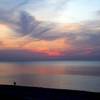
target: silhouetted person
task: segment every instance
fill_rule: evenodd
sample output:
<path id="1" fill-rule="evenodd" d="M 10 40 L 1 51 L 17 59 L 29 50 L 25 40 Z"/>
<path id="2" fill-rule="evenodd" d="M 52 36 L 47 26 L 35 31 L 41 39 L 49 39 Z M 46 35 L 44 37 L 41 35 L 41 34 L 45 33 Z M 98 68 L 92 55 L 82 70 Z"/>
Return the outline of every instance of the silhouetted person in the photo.
<path id="1" fill-rule="evenodd" d="M 16 86 L 16 82 L 13 82 L 13 85 Z"/>

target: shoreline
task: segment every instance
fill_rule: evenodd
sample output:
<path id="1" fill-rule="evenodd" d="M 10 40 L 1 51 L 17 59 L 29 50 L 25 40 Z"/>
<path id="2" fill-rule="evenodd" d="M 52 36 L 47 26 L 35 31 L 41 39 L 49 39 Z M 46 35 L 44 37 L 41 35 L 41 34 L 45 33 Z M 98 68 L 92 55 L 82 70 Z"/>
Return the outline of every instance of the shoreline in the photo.
<path id="1" fill-rule="evenodd" d="M 64 89 L 56 89 L 46 88 L 36 87 L 22 86 L 6 85 L 0 85 L 0 99 L 1 100 L 1 98 L 3 98 L 2 100 L 8 99 L 11 100 L 100 100 L 100 93 L 96 92 L 90 92 L 84 91 Z"/>

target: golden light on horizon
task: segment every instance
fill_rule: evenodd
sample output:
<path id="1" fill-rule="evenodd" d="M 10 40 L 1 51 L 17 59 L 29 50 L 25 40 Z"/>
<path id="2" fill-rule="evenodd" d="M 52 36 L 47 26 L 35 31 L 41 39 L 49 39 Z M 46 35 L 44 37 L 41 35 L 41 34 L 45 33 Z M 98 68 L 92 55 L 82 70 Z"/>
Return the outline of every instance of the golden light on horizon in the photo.
<path id="1" fill-rule="evenodd" d="M 12 36 L 13 30 L 12 32 L 8 26 L 4 24 L 0 24 L 0 28 L 1 26 L 0 32 L 4 33 L 0 35 L 0 38 L 2 42 L 3 43 L 2 48 L 9 49 L 20 49 L 18 48 L 24 49 L 35 52 L 40 53 L 47 54 L 45 55 L 52 56 L 59 56 L 64 54 L 62 53 L 66 50 L 69 51 L 71 47 L 71 45 L 69 41 L 68 41 L 64 38 L 60 38 L 53 40 L 33 40 L 35 39 L 30 40 L 29 38 L 22 38 L 24 37 L 20 38 L 16 37 L 16 35 L 14 36 Z M 69 28 L 68 26 L 67 28 Z"/>
<path id="2" fill-rule="evenodd" d="M 44 53 L 50 56 L 58 56 L 62 54 L 62 52 L 66 50 L 67 48 L 68 50 L 72 47 L 71 46 L 69 43 L 65 43 L 65 39 L 61 38 L 62 39 L 59 39 L 51 41 L 41 40 L 37 41 L 33 41 L 29 44 L 28 44 L 23 47 L 32 51 L 41 52 L 39 53 Z"/>

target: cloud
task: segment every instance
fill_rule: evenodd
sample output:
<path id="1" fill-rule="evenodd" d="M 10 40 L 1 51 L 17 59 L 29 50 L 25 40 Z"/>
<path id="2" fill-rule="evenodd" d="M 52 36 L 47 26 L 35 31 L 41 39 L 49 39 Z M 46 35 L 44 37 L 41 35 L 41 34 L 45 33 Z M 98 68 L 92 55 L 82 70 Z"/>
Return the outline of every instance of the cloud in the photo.
<path id="1" fill-rule="evenodd" d="M 9 26 L 14 32 L 15 37 L 13 38 L 20 38 L 18 39 L 22 41 L 20 42 L 16 42 L 18 40 L 14 39 L 16 40 L 13 39 L 13 43 L 15 41 L 15 46 L 16 48 L 16 44 L 20 46 L 18 47 L 24 47 L 27 43 L 27 45 L 31 43 L 33 41 L 38 41 L 43 40 L 46 42 L 56 40 L 62 38 L 66 40 L 65 43 L 65 44 L 70 43 L 71 47 L 70 51 L 65 48 L 65 52 L 64 50 L 63 55 L 55 59 L 75 59 L 77 59 L 81 58 L 82 59 L 100 59 L 100 52 L 99 54 L 100 48 L 100 20 L 95 20 L 82 22 L 78 23 L 70 24 L 65 24 L 46 22 L 41 22 L 35 19 L 36 18 L 28 13 L 29 12 L 23 11 L 19 11 L 15 13 L 9 13 L 7 10 L 1 9 L 0 12 L 1 13 L 0 18 L 0 23 L 2 23 Z M 42 54 L 38 52 L 39 53 L 38 58 L 40 60 L 39 55 L 41 55 L 41 57 L 46 54 Z M 34 52 L 29 55 L 25 55 L 25 56 L 29 56 L 31 57 L 31 54 L 36 54 Z M 24 51 L 18 51 L 15 50 L 13 51 L 20 52 L 22 53 Z M 0 43 L 2 46 L 4 42 L 1 41 Z M 26 2 L 19 4 L 19 6 L 24 4 Z M 25 53 L 29 54 L 30 53 L 25 51 Z M 9 54 L 14 55 L 10 53 L 10 51 L 9 50 Z M 2 55 L 2 51 L 0 51 L 1 53 Z M 23 54 L 20 56 L 24 56 Z M 22 38 L 25 38 L 25 41 L 24 39 Z M 15 55 L 17 55 L 15 52 Z M 36 57 L 36 56 L 37 55 L 33 56 Z M 35 59 L 34 58 L 30 58 L 33 59 Z M 42 44 L 37 44 L 40 45 Z M 7 52 L 6 50 L 5 52 Z M 5 54 L 4 56 L 6 56 Z M 20 58 L 19 56 L 18 58 Z M 23 42 L 22 40 L 23 39 Z M 13 45 L 14 47 L 14 44 Z M 71 52 L 68 52 L 69 51 Z M 90 54 L 92 55 L 89 55 Z M 88 56 L 90 57 L 87 57 Z M 44 58 L 45 60 L 45 57 Z M 97 57 L 99 58 L 96 58 Z"/>
<path id="2" fill-rule="evenodd" d="M 96 11 L 96 16 L 99 17 L 100 17 L 100 10 Z"/>
<path id="3" fill-rule="evenodd" d="M 51 30 L 56 27 L 56 24 L 54 24 L 46 22 L 40 22 L 38 21 L 32 16 L 28 13 L 24 11 L 20 11 L 15 19 L 15 15 L 13 15 L 13 14 L 9 16 L 10 15 L 6 12 L 2 11 L 2 16 L 0 18 L 1 22 L 5 24 L 8 24 L 12 30 L 16 32 L 17 35 L 22 36 L 27 36 L 39 39 L 52 40 L 57 38 L 60 36 L 56 36 L 48 35 Z"/>
<path id="4" fill-rule="evenodd" d="M 24 35 L 28 35 L 32 33 L 34 29 L 35 28 L 36 28 L 39 23 L 39 22 L 35 20 L 35 18 L 31 16 L 26 12 L 22 11 L 19 16 L 18 20 L 15 26 L 14 27 L 12 26 L 13 29 L 18 33 Z"/>
<path id="5" fill-rule="evenodd" d="M 16 18 L 16 15 L 20 12 L 22 5 L 23 7 L 26 3 L 27 5 L 30 0 L 20 0 L 22 1 L 18 0 L 19 1 L 15 0 L 9 0 L 11 1 L 7 0 L 1 0 L 0 3 L 0 22 L 3 22 L 9 24 L 14 24 L 17 22 L 15 21 L 19 19 Z M 20 9 L 20 10 L 19 11 L 19 9 Z"/>
<path id="6" fill-rule="evenodd" d="M 68 5 L 67 4 L 72 0 L 52 0 L 48 1 L 50 3 L 48 4 L 55 5 L 54 9 L 52 10 L 56 11 L 55 14 L 60 12 L 63 8 L 66 8 L 64 7 Z"/>
<path id="7" fill-rule="evenodd" d="M 85 23 L 83 22 L 84 24 L 78 26 L 78 29 L 76 26 L 78 25 L 76 24 L 72 25 L 72 24 L 66 27 L 64 27 L 63 23 L 61 27 L 61 24 L 60 26 L 55 23 L 40 22 L 38 21 L 32 16 L 28 13 L 24 11 L 21 11 L 18 15 L 18 16 L 15 21 L 14 18 L 7 16 L 9 14 L 5 13 L 1 15 L 3 16 L 0 18 L 4 23 L 8 23 L 12 29 L 13 30 L 15 31 L 17 35 L 22 36 L 28 36 L 36 39 L 45 40 L 54 40 L 59 38 L 63 38 L 63 37 L 67 39 L 72 42 L 79 44 L 80 43 L 89 44 L 89 43 L 96 45 L 94 44 L 99 44 L 100 42 L 99 43 L 99 38 L 97 37 L 100 37 L 99 32 L 100 34 L 100 21 L 95 21 L 97 20 L 91 21 L 89 21 Z M 76 27 L 76 30 L 75 28 Z"/>
<path id="8" fill-rule="evenodd" d="M 60 27 L 58 23 L 42 22 L 37 21 L 35 18 L 28 13 L 24 11 L 20 11 L 15 19 L 14 14 L 13 16 L 8 14 L 8 13 L 4 11 L 0 11 L 3 14 L 0 16 L 0 20 L 5 23 L 12 26 L 9 26 L 15 31 L 16 31 L 17 34 L 22 35 L 27 35 L 32 36 L 36 38 L 47 39 L 45 38 L 49 39 L 50 38 L 48 37 L 56 39 L 55 38 L 63 37 L 63 35 L 67 37 L 68 36 L 69 38 L 74 36 L 74 38 L 78 36 L 79 37 L 83 36 L 83 39 L 91 35 L 91 36 L 99 34 L 100 30 L 100 20 L 88 21 L 84 23 L 83 21 L 81 26 L 79 22 L 79 25 L 75 24 L 72 25 L 72 24 L 66 27 L 64 27 L 63 23 Z M 76 26 L 76 30 L 75 28 Z"/>
<path id="9" fill-rule="evenodd" d="M 84 55 L 86 54 L 82 55 L 78 54 L 68 55 L 66 52 L 64 55 L 60 56 L 49 56 L 44 53 L 40 52 L 31 51 L 23 49 L 0 49 L 0 61 L 32 61 L 36 60 L 34 61 L 41 60 L 100 60 L 100 54 L 98 53 L 97 53 L 93 55 L 86 55 L 88 54 Z"/>
<path id="10" fill-rule="evenodd" d="M 28 50 L 20 49 L 0 49 L 0 61 L 26 61 L 39 60 L 40 58 L 40 61 L 43 57 L 43 59 L 46 58 L 46 57 L 47 56 L 42 53 L 33 52 Z"/>
<path id="11" fill-rule="evenodd" d="M 8 23 L 13 23 L 13 19 L 12 14 L 9 14 L 9 12 L 5 10 L 0 9 L 0 23 L 5 23 L 10 24 Z"/>
<path id="12" fill-rule="evenodd" d="M 6 10 L 10 12 L 14 12 L 15 11 L 21 7 L 27 4 L 29 4 L 27 3 L 31 0 L 0 0 L 0 9 L 2 9 Z"/>
<path id="13" fill-rule="evenodd" d="M 2 43 L 4 42 L 0 41 L 0 47 L 4 44 Z"/>

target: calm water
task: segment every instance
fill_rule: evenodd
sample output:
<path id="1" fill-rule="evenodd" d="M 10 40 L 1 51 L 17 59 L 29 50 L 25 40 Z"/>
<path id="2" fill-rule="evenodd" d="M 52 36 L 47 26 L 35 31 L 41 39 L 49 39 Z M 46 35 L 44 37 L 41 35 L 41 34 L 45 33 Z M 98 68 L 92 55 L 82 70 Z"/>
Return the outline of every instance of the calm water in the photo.
<path id="1" fill-rule="evenodd" d="M 7 63 L 1 62 L 0 65 L 0 84 L 12 84 L 15 80 L 17 83 L 17 85 L 19 85 L 43 87 L 55 88 L 66 89 L 84 90 L 89 91 L 100 92 L 100 62 L 96 61 L 61 61 L 47 61 L 45 62 L 16 62 L 10 63 L 12 62 L 5 62 Z"/>

